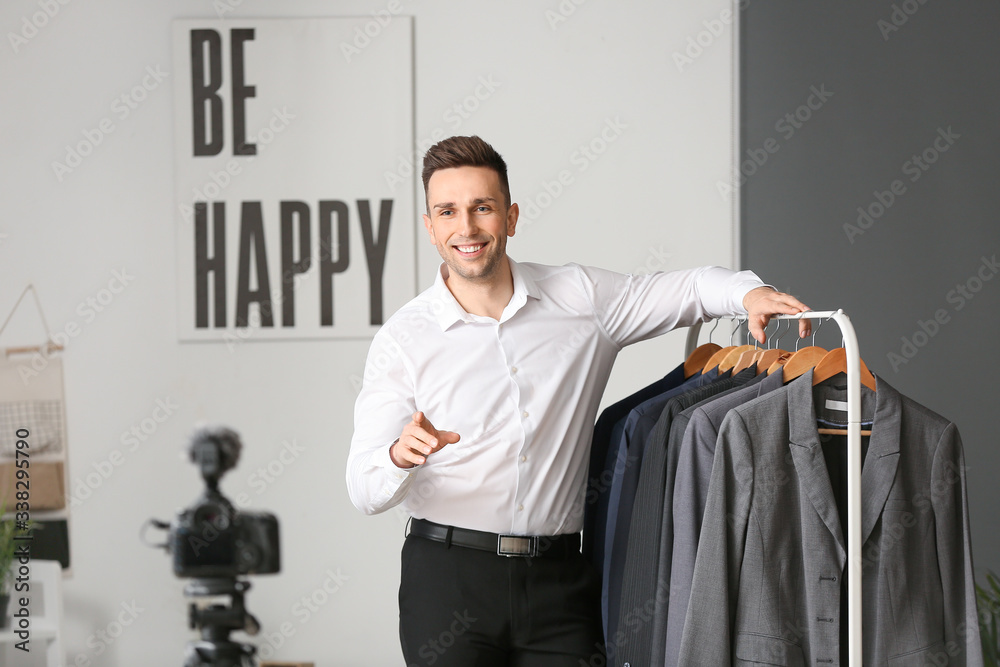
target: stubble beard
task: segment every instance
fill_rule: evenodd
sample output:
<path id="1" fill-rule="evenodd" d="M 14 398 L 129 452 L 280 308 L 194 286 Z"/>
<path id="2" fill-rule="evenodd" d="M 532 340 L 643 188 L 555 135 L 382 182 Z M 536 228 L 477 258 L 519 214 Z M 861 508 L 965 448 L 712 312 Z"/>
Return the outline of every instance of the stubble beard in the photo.
<path id="1" fill-rule="evenodd" d="M 480 271 L 470 271 L 470 267 L 452 256 L 450 246 L 448 253 L 438 250 L 449 269 L 449 271 L 470 282 L 488 282 L 496 275 L 505 257 L 504 249 L 499 242 L 491 243 L 488 253 L 484 259 L 484 263 Z"/>

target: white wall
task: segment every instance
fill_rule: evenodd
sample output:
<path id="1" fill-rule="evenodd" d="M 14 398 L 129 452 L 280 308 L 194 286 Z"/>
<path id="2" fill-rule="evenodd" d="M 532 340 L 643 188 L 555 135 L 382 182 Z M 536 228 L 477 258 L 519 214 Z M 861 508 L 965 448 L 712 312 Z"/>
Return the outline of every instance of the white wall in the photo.
<path id="1" fill-rule="evenodd" d="M 54 331 L 78 326 L 65 351 L 71 490 L 117 449 L 125 460 L 72 513 L 73 574 L 65 586 L 69 664 L 176 665 L 189 638 L 182 582 L 171 575 L 168 556 L 140 545 L 138 528 L 150 515 L 166 519 L 197 496 L 201 478 L 180 456 L 193 423 L 205 419 L 234 426 L 245 438 L 244 459 L 222 484 L 226 494 L 249 493 L 254 508 L 273 510 L 282 520 L 283 573 L 254 579 L 248 602 L 268 633 L 290 629 L 274 658 L 314 660 L 317 665 L 401 665 L 397 636 L 396 586 L 404 517 L 394 511 L 371 519 L 352 509 L 343 482 L 355 393 L 352 377 L 361 376 L 368 341 L 252 342 L 237 346 L 177 343 L 171 81 L 156 89 L 61 183 L 50 165 L 109 113 L 113 100 L 139 83 L 147 65 L 170 71 L 170 20 L 214 16 L 221 2 L 76 2 L 64 4 L 26 44 L 0 46 L 3 212 L 0 222 L 0 314 L 4 316 L 26 283 L 35 282 Z M 712 40 L 703 22 L 716 20 L 729 5 L 721 0 L 684 4 L 604 1 L 426 2 L 399 0 L 404 13 L 415 16 L 416 136 L 478 133 L 496 146 L 509 162 L 512 194 L 525 211 L 565 169 L 573 182 L 508 245 L 515 259 L 559 263 L 574 261 L 623 270 L 731 264 L 733 249 L 731 205 L 720 200 L 714 184 L 729 177 L 733 80 L 731 27 Z M 680 360 L 684 335 L 677 333 L 623 353 L 604 400 L 609 403 L 663 374 Z M 365 16 L 389 6 L 382 1 L 268 3 L 246 0 L 225 17 Z M 179 406 L 134 452 L 120 442 L 122 434 L 152 415 L 160 399 Z M 44 2 L 11 0 L 0 5 L 3 32 L 19 33 Z M 603 154 L 581 171 L 577 149 L 597 138 L 609 119 L 625 126 Z M 501 84 L 460 126 L 447 111 L 473 93 L 481 76 Z M 37 343 L 44 334 L 29 309 L 20 313 L 0 344 Z M 303 450 L 270 483 L 253 476 L 293 441 Z M 116 270 L 133 278 L 99 313 L 80 306 L 106 289 Z M 142 612 L 110 645 L 98 638 L 133 600 Z M 420 237 L 418 267 L 421 288 L 428 285 L 438 262 L 435 250 Z M 700 33 L 707 48 L 681 72 L 672 57 Z M 322 593 L 330 571 L 343 583 L 335 594 Z M 300 601 L 311 596 L 326 602 L 309 613 Z M 563 8 L 565 21 L 549 23 Z"/>

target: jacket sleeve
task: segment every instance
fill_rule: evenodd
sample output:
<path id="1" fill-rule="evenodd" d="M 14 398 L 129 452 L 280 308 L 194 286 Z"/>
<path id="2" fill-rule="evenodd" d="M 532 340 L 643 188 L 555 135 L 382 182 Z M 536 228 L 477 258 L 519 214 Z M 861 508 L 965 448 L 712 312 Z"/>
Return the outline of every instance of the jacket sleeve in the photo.
<path id="1" fill-rule="evenodd" d="M 944 431 L 936 449 L 932 471 L 931 497 L 934 514 L 939 568 L 944 597 L 944 636 L 945 648 L 954 661 L 948 664 L 960 667 L 979 667 L 983 666 L 974 583 L 964 455 L 960 436 L 954 424 L 949 424 Z"/>
<path id="2" fill-rule="evenodd" d="M 732 664 L 731 645 L 739 591 L 745 541 L 754 481 L 754 474 L 749 435 L 738 411 L 730 411 L 720 429 L 692 582 L 690 602 L 683 630 L 678 664 L 693 667 L 715 667 Z"/>

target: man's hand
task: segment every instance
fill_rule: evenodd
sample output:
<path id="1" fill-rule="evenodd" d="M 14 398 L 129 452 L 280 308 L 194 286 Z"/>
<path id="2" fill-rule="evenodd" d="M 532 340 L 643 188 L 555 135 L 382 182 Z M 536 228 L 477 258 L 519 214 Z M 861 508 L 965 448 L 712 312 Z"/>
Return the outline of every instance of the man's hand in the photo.
<path id="1" fill-rule="evenodd" d="M 460 438 L 459 434 L 449 431 L 438 431 L 421 411 L 414 412 L 410 421 L 403 429 L 401 436 L 391 447 L 389 453 L 392 461 L 398 468 L 410 468 L 422 464 L 426 461 L 426 457 L 447 445 L 457 443 Z"/>
<path id="2" fill-rule="evenodd" d="M 811 309 L 794 297 L 765 286 L 753 289 L 744 296 L 743 304 L 748 314 L 748 323 L 749 331 L 758 342 L 762 344 L 767 340 L 763 329 L 769 324 L 771 316 L 778 314 L 797 314 Z M 804 319 L 799 322 L 799 337 L 804 337 L 810 334 L 812 329 L 811 320 Z"/>

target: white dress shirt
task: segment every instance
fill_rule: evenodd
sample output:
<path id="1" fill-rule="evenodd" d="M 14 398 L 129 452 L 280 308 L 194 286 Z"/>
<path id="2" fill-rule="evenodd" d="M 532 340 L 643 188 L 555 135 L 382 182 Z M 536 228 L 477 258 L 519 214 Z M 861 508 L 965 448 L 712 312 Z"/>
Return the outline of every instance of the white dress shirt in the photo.
<path id="1" fill-rule="evenodd" d="M 400 504 L 410 515 L 443 524 L 505 534 L 552 535 L 582 530 L 589 451 L 595 417 L 616 355 L 624 346 L 714 317 L 746 313 L 741 301 L 749 290 L 764 285 L 753 272 L 710 267 L 637 276 L 571 264 L 559 267 L 510 261 L 514 292 L 499 321 L 465 312 L 445 285 L 443 264 L 434 285 L 397 311 L 376 334 L 369 350 L 362 389 L 355 405 L 355 427 L 346 473 L 351 502 L 364 513 L 375 514 Z M 389 448 L 418 409 L 438 429 L 458 432 L 462 439 L 430 455 L 423 465 L 401 470 L 389 458 Z"/>

